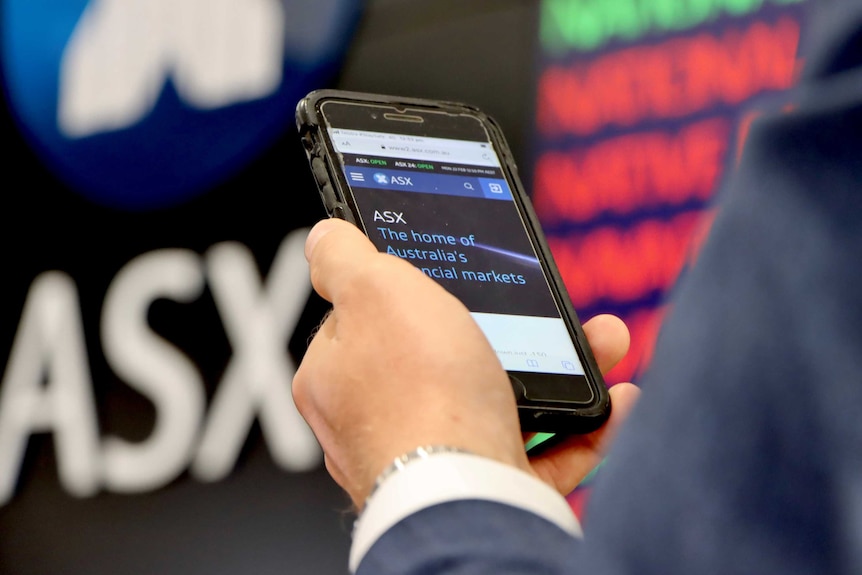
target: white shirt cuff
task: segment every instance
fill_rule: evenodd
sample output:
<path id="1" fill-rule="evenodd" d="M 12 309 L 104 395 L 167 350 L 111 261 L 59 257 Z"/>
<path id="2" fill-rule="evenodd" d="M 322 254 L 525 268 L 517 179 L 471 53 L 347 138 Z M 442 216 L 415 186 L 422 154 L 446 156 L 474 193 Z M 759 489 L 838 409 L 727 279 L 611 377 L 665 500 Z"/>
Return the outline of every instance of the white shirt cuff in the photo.
<path id="1" fill-rule="evenodd" d="M 456 500 L 485 500 L 498 502 L 529 511 L 557 525 L 574 536 L 582 536 L 580 525 L 565 498 L 539 479 L 521 470 L 484 457 L 463 453 L 439 453 L 430 457 L 414 460 L 384 481 L 375 492 L 357 521 L 354 532 L 349 561 L 350 572 L 354 573 L 367 552 L 384 533 L 404 518 L 433 505 Z"/>

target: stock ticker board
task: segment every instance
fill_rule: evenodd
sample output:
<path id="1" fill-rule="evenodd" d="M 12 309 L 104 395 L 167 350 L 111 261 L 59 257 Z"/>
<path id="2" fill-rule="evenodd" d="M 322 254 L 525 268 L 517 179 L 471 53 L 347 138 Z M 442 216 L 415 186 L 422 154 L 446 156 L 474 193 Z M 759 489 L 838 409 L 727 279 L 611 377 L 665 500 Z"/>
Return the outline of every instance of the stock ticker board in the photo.
<path id="1" fill-rule="evenodd" d="M 646 368 L 675 282 L 692 262 L 707 235 L 722 184 L 738 159 L 749 124 L 763 111 L 788 105 L 789 93 L 803 66 L 806 0 L 542 0 L 540 23 L 540 52 L 537 76 L 532 190 L 533 201 L 574 304 L 583 320 L 606 311 L 623 317 L 632 332 L 630 355 L 606 377 L 609 384 L 637 379 Z"/>

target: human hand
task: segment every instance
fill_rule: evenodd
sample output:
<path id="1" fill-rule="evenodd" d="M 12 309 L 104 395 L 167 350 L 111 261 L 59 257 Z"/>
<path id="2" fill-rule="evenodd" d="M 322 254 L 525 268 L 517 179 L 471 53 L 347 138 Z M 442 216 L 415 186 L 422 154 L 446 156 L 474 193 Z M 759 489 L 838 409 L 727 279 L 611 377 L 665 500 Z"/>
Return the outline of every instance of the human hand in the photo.
<path id="1" fill-rule="evenodd" d="M 305 245 L 313 284 L 318 293 L 333 304 L 333 309 L 317 332 L 293 381 L 294 400 L 323 447 L 327 470 L 360 508 L 378 475 L 396 457 L 421 445 L 450 445 L 532 472 L 564 493 L 570 490 L 596 465 L 607 439 L 633 402 L 637 392 L 633 386 L 615 386 L 610 390 L 613 404 L 611 419 L 597 432 L 571 438 L 535 459 L 532 466 L 525 453 L 514 396 L 507 376 L 487 340 L 462 303 L 408 262 L 378 252 L 356 226 L 333 218 L 316 224 Z M 623 356 L 628 346 L 628 333 L 620 320 L 604 315 L 583 326 L 602 370 L 607 369 Z"/>
<path id="2" fill-rule="evenodd" d="M 568 494 L 600 463 L 612 442 L 620 425 L 627 417 L 639 397 L 640 390 L 631 383 L 620 383 L 610 387 L 612 409 L 610 417 L 601 428 L 589 434 L 572 435 L 536 456 L 529 458 L 535 474 L 562 494 Z M 630 341 L 627 327 L 618 317 L 611 315 L 598 315 L 582 325 L 601 372 L 606 373 L 616 365 L 627 353 Z"/>

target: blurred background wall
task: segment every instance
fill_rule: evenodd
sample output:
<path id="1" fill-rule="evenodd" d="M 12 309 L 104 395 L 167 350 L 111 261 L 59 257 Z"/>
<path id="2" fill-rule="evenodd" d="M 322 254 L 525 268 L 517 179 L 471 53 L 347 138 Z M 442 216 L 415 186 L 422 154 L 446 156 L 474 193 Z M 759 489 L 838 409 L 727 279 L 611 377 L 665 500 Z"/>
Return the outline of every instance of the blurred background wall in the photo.
<path id="1" fill-rule="evenodd" d="M 644 371 L 675 280 L 688 267 L 707 232 L 720 184 L 731 170 L 749 125 L 763 109 L 793 103 L 785 95 L 804 63 L 806 2 L 799 0 L 165 0 L 0 0 L 3 106 L 3 295 L 0 310 L 0 572 L 9 574 L 110 573 L 345 573 L 351 521 L 347 501 L 323 470 L 318 447 L 292 406 L 288 386 L 312 328 L 326 308 L 310 291 L 301 249 L 306 229 L 323 214 L 292 124 L 295 102 L 312 88 L 329 87 L 468 101 L 496 116 L 507 134 L 581 319 L 606 311 L 623 315 L 633 331 L 633 351 L 608 382 L 635 379 Z M 569 497 L 579 512 L 587 488 Z"/>

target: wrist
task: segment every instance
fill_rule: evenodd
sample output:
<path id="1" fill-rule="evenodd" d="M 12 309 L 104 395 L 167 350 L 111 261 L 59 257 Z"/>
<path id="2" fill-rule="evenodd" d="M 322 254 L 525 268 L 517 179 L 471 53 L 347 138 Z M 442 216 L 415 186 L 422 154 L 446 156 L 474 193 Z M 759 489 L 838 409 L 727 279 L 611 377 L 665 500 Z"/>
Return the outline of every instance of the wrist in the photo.
<path id="1" fill-rule="evenodd" d="M 415 453 L 418 445 L 435 453 L 470 453 L 532 473 L 520 432 L 516 425 L 502 418 L 494 420 L 470 418 L 465 414 L 457 414 L 457 410 L 450 407 L 447 412 L 456 412 L 442 421 L 437 417 L 427 418 L 421 412 L 409 418 L 403 416 L 390 420 L 376 422 L 369 432 L 357 436 L 349 453 L 345 454 L 340 483 L 349 493 L 357 510 L 361 510 L 382 476 L 390 475 L 402 464 L 407 465 L 418 459 L 426 459 L 425 454 Z M 381 429 L 403 430 L 383 435 Z"/>
<path id="2" fill-rule="evenodd" d="M 417 447 L 412 450 L 402 454 L 395 458 L 375 479 L 368 494 L 364 499 L 363 508 L 383 483 L 393 475 L 403 470 L 412 463 L 418 461 L 441 454 L 450 454 L 454 453 L 469 454 L 473 454 L 468 450 L 454 446 L 444 445 L 427 445 Z"/>

